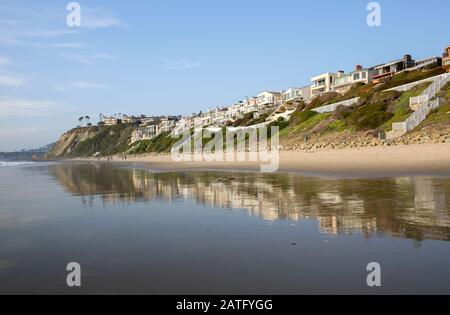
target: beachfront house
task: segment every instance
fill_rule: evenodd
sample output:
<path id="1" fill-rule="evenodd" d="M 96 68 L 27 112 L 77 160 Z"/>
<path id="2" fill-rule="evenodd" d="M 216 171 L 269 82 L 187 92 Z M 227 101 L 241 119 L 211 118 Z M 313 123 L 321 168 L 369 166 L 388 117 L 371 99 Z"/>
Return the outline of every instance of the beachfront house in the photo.
<path id="1" fill-rule="evenodd" d="M 315 97 L 324 93 L 326 93 L 332 91 L 332 86 L 337 76 L 338 76 L 337 73 L 325 73 L 311 78 L 312 85 L 311 86 L 311 97 Z"/>
<path id="2" fill-rule="evenodd" d="M 153 138 L 158 135 L 159 135 L 159 126 L 155 124 L 151 125 L 147 125 L 149 126 L 139 128 L 132 132 L 131 143 L 135 143 L 136 142 L 145 140 L 149 140 Z"/>
<path id="3" fill-rule="evenodd" d="M 408 71 L 417 70 L 426 68 L 430 68 L 435 67 L 442 66 L 442 58 L 435 56 L 431 57 L 430 57 L 415 61 L 414 63 L 414 67 L 406 70 Z"/>
<path id="4" fill-rule="evenodd" d="M 218 109 L 213 112 L 212 117 L 212 124 L 217 127 L 220 127 L 226 125 L 226 124 L 229 120 L 228 109 L 224 108 L 220 109 Z"/>
<path id="5" fill-rule="evenodd" d="M 262 110 L 270 108 L 277 106 L 279 102 L 282 98 L 282 94 L 280 92 L 276 92 L 264 91 L 257 96 L 257 109 Z"/>
<path id="6" fill-rule="evenodd" d="M 294 87 L 282 92 L 282 100 L 284 103 L 287 102 L 295 102 L 306 101 L 310 99 L 311 95 L 311 88 L 312 87 L 308 86 L 306 87 L 298 88 Z"/>
<path id="7" fill-rule="evenodd" d="M 401 59 L 395 60 L 387 63 L 378 65 L 373 67 L 373 74 L 372 78 L 374 83 L 377 84 L 382 82 L 389 78 L 393 77 L 396 73 L 415 66 L 415 62 L 410 55 L 406 55 Z"/>
<path id="8" fill-rule="evenodd" d="M 241 113 L 244 114 L 253 112 L 258 111 L 258 98 L 256 97 L 251 97 L 253 98 L 248 98 L 244 101 L 243 102 L 241 109 Z"/>
<path id="9" fill-rule="evenodd" d="M 142 126 L 146 126 L 152 124 L 154 124 L 156 122 L 156 118 L 152 117 L 141 116 L 140 118 L 139 116 L 139 121 L 141 125 Z"/>
<path id="10" fill-rule="evenodd" d="M 123 115 L 122 118 L 122 123 L 125 124 L 134 124 L 141 120 L 140 119 L 139 117 L 133 116 Z"/>
<path id="11" fill-rule="evenodd" d="M 367 84 L 372 81 L 373 69 L 371 68 L 364 68 L 360 65 L 357 65 L 354 71 L 347 74 L 346 75 L 343 71 L 339 71 L 332 85 L 332 91 L 339 93 L 344 94 L 349 91 L 350 88 L 355 84 L 360 83 Z"/>
<path id="12" fill-rule="evenodd" d="M 176 123 L 179 119 L 178 117 L 170 116 L 165 116 L 167 117 L 162 117 L 160 120 L 159 127 L 160 133 L 172 132 L 176 125 Z"/>
<path id="13" fill-rule="evenodd" d="M 449 71 L 450 71 L 450 46 L 448 46 L 447 48 L 446 46 L 444 53 L 443 52 L 442 62 L 442 66 Z"/>
<path id="14" fill-rule="evenodd" d="M 118 124 L 121 123 L 121 120 L 116 117 L 111 116 L 109 117 L 104 117 L 103 115 L 102 119 L 102 123 L 103 122 L 105 126 L 113 126 Z"/>
<path id="15" fill-rule="evenodd" d="M 180 134 L 189 129 L 194 128 L 194 117 L 183 117 L 176 123 L 175 127 L 172 132 L 175 134 Z"/>
<path id="16" fill-rule="evenodd" d="M 214 111 L 210 110 L 208 112 L 201 115 L 200 118 L 200 125 L 203 127 L 207 127 L 212 125 L 213 121 L 213 115 Z"/>
<path id="17" fill-rule="evenodd" d="M 243 110 L 243 102 L 239 102 L 237 103 L 232 105 L 228 107 L 228 111 L 227 115 L 230 119 L 234 119 L 238 117 L 241 113 Z"/>

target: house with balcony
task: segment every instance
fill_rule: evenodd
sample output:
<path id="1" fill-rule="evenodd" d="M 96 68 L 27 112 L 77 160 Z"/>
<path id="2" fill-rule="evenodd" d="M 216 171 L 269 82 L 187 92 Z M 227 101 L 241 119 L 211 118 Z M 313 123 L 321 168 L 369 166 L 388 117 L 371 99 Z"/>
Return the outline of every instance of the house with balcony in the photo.
<path id="1" fill-rule="evenodd" d="M 151 124 L 146 127 L 146 131 L 150 138 L 154 137 L 160 134 L 160 132 L 159 125 L 155 123 Z"/>
<path id="2" fill-rule="evenodd" d="M 282 93 L 278 92 L 276 92 L 264 91 L 257 96 L 257 109 L 262 110 L 278 106 L 279 101 L 282 99 Z"/>
<path id="3" fill-rule="evenodd" d="M 103 122 L 105 126 L 113 126 L 122 123 L 122 120 L 117 118 L 118 117 L 109 116 L 111 117 L 102 117 L 102 122 Z"/>
<path id="4" fill-rule="evenodd" d="M 283 103 L 290 102 L 296 102 L 305 101 L 305 102 L 310 99 L 311 95 L 311 88 L 312 87 L 308 86 L 307 87 L 299 88 L 294 87 L 282 92 L 282 99 Z"/>
<path id="5" fill-rule="evenodd" d="M 406 55 L 401 59 L 395 60 L 387 63 L 378 65 L 373 67 L 373 76 L 372 74 L 373 83 L 377 84 L 382 82 L 392 77 L 397 73 L 415 66 L 415 62 L 410 55 Z"/>
<path id="6" fill-rule="evenodd" d="M 203 114 L 200 116 L 200 120 L 199 125 L 202 127 L 207 127 L 212 125 L 213 121 L 213 117 L 214 111 L 210 110 L 208 112 Z"/>
<path id="7" fill-rule="evenodd" d="M 244 101 L 243 101 L 241 109 L 241 114 L 244 114 L 253 112 L 258 111 L 258 98 L 256 97 L 251 97 L 253 98 L 248 98 Z"/>
<path id="8" fill-rule="evenodd" d="M 224 108 L 219 109 L 219 108 L 213 111 L 212 112 L 211 118 L 212 124 L 213 125 L 219 127 L 223 126 L 228 122 L 228 118 L 227 112 L 228 114 L 228 109 Z"/>
<path id="9" fill-rule="evenodd" d="M 450 71 L 450 46 L 449 46 L 447 47 L 446 47 L 442 57 L 442 66 L 449 71 Z"/>
<path id="10" fill-rule="evenodd" d="M 194 117 L 184 117 L 177 121 L 174 130 L 173 128 L 173 133 L 178 134 L 182 133 L 187 130 L 189 130 L 195 126 L 194 123 Z"/>
<path id="11" fill-rule="evenodd" d="M 320 95 L 324 93 L 331 92 L 334 81 L 338 75 L 336 74 L 338 73 L 325 73 L 311 78 L 312 85 L 311 86 L 311 97 L 315 97 Z"/>
<path id="12" fill-rule="evenodd" d="M 159 128 L 160 133 L 163 133 L 172 132 L 172 131 L 175 127 L 178 120 L 179 120 L 178 117 L 170 116 L 166 117 L 163 117 L 160 119 Z"/>
<path id="13" fill-rule="evenodd" d="M 139 121 L 141 125 L 142 126 L 146 126 L 152 124 L 154 124 L 156 122 L 156 118 L 152 117 L 141 116 L 140 118 L 139 116 Z"/>
<path id="14" fill-rule="evenodd" d="M 342 71 L 338 72 L 336 77 L 332 86 L 332 91 L 342 94 L 344 94 L 349 91 L 351 87 L 355 84 L 360 83 L 367 84 L 372 82 L 373 68 L 364 68 L 360 65 L 357 65 L 354 71 L 346 74 Z"/>
<path id="15" fill-rule="evenodd" d="M 131 139 L 132 144 L 136 142 L 146 140 L 150 140 L 161 133 L 159 131 L 159 126 L 155 124 L 146 127 L 142 127 L 134 131 L 133 131 Z"/>
<path id="16" fill-rule="evenodd" d="M 227 116 L 230 120 L 234 119 L 240 116 L 242 111 L 243 111 L 243 102 L 239 102 L 237 103 L 232 105 L 228 107 Z"/>
<path id="17" fill-rule="evenodd" d="M 415 61 L 414 66 L 413 68 L 416 70 L 431 67 L 435 67 L 442 66 L 442 59 L 441 57 L 433 56 L 431 57 L 430 57 Z"/>

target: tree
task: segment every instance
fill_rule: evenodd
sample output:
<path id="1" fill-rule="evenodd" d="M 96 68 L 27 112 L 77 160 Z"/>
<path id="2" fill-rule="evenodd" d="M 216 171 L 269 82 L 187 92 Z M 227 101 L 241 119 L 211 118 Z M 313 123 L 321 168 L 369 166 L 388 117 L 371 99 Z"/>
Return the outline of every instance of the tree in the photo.
<path id="1" fill-rule="evenodd" d="M 90 123 L 90 116 L 85 115 L 87 116 L 85 116 L 86 123 L 87 127 Z"/>
<path id="2" fill-rule="evenodd" d="M 80 123 L 80 127 L 82 123 L 82 121 L 86 118 L 82 116 L 83 117 L 79 117 L 79 119 L 78 119 Z"/>

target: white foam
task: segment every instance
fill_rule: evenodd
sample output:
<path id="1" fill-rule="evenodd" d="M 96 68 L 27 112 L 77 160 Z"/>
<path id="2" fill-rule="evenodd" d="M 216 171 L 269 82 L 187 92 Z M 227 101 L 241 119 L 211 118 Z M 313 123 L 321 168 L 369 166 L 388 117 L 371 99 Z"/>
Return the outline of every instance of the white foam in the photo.
<path id="1" fill-rule="evenodd" d="M 9 162 L 4 161 L 0 161 L 0 168 L 7 167 L 13 167 L 18 166 L 29 165 L 34 164 L 34 162 L 20 161 L 7 161 Z"/>

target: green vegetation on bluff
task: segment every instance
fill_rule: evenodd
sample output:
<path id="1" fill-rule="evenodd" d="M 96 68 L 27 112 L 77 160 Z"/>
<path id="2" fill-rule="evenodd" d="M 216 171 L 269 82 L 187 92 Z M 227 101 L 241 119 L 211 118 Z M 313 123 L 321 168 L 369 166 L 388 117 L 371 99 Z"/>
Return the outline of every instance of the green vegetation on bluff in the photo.
<path id="1" fill-rule="evenodd" d="M 291 117 L 289 124 L 283 132 L 281 132 L 282 140 L 293 141 L 296 139 L 300 141 L 309 138 L 313 136 L 317 137 L 332 134 L 338 134 L 344 132 L 374 131 L 374 134 L 385 131 L 389 131 L 392 127 L 392 123 L 404 121 L 412 112 L 409 103 L 411 97 L 420 95 L 430 84 L 429 82 L 422 83 L 417 85 L 407 92 L 387 91 L 381 89 L 385 87 L 396 86 L 398 82 L 404 82 L 408 81 L 412 78 L 426 78 L 430 76 L 442 73 L 442 68 L 438 68 L 430 70 L 412 72 L 399 74 L 400 78 L 394 76 L 391 80 L 379 86 L 356 84 L 349 91 L 343 95 L 336 95 L 336 93 L 327 93 L 313 100 L 306 108 L 299 107 Z M 320 114 L 314 111 L 315 108 L 357 97 L 360 98 L 357 104 L 350 107 L 340 106 L 332 113 L 328 113 Z"/>
<path id="2" fill-rule="evenodd" d="M 403 121 L 413 112 L 409 103 L 410 98 L 419 95 L 429 86 L 430 82 L 422 83 L 405 92 L 389 91 L 384 90 L 397 86 L 420 80 L 443 73 L 441 66 L 436 68 L 417 71 L 405 72 L 398 74 L 386 82 L 380 85 L 366 84 L 356 84 L 350 88 L 348 92 L 342 95 L 335 93 L 326 93 L 317 97 L 308 104 L 302 103 L 286 103 L 277 110 L 276 114 L 295 109 L 288 122 L 283 118 L 268 124 L 268 135 L 270 139 L 270 127 L 277 126 L 280 130 L 280 139 L 282 143 L 296 144 L 311 139 L 318 141 L 322 138 L 359 133 L 376 135 L 390 130 L 393 123 Z M 90 157 L 97 153 L 102 156 L 106 156 L 123 153 L 130 154 L 158 153 L 169 153 L 179 138 L 172 138 L 169 133 L 163 133 L 150 140 L 145 140 L 131 144 L 131 135 L 138 126 L 121 124 L 114 126 L 109 126 L 78 128 L 62 136 L 54 151 L 49 153 L 49 157 Z M 432 112 L 429 116 L 417 129 L 436 126 L 450 125 L 450 83 L 440 92 L 442 103 L 441 107 Z M 241 118 L 227 125 L 229 127 L 246 127 L 264 123 L 274 111 L 269 111 L 256 116 L 252 113 L 246 114 Z M 359 98 L 358 103 L 350 107 L 340 106 L 332 113 L 319 113 L 314 110 L 318 107 L 354 98 Z M 203 139 L 204 146 L 212 139 Z M 225 127 L 221 132 L 225 134 Z"/>
<path id="3" fill-rule="evenodd" d="M 92 127 L 91 126 L 90 131 L 96 134 L 91 138 L 81 142 L 75 146 L 70 154 L 70 157 L 81 157 L 92 156 L 98 152 L 103 156 L 113 155 L 127 151 L 129 147 L 129 142 L 133 131 L 133 127 L 129 125 L 118 125 L 114 126 Z"/>

